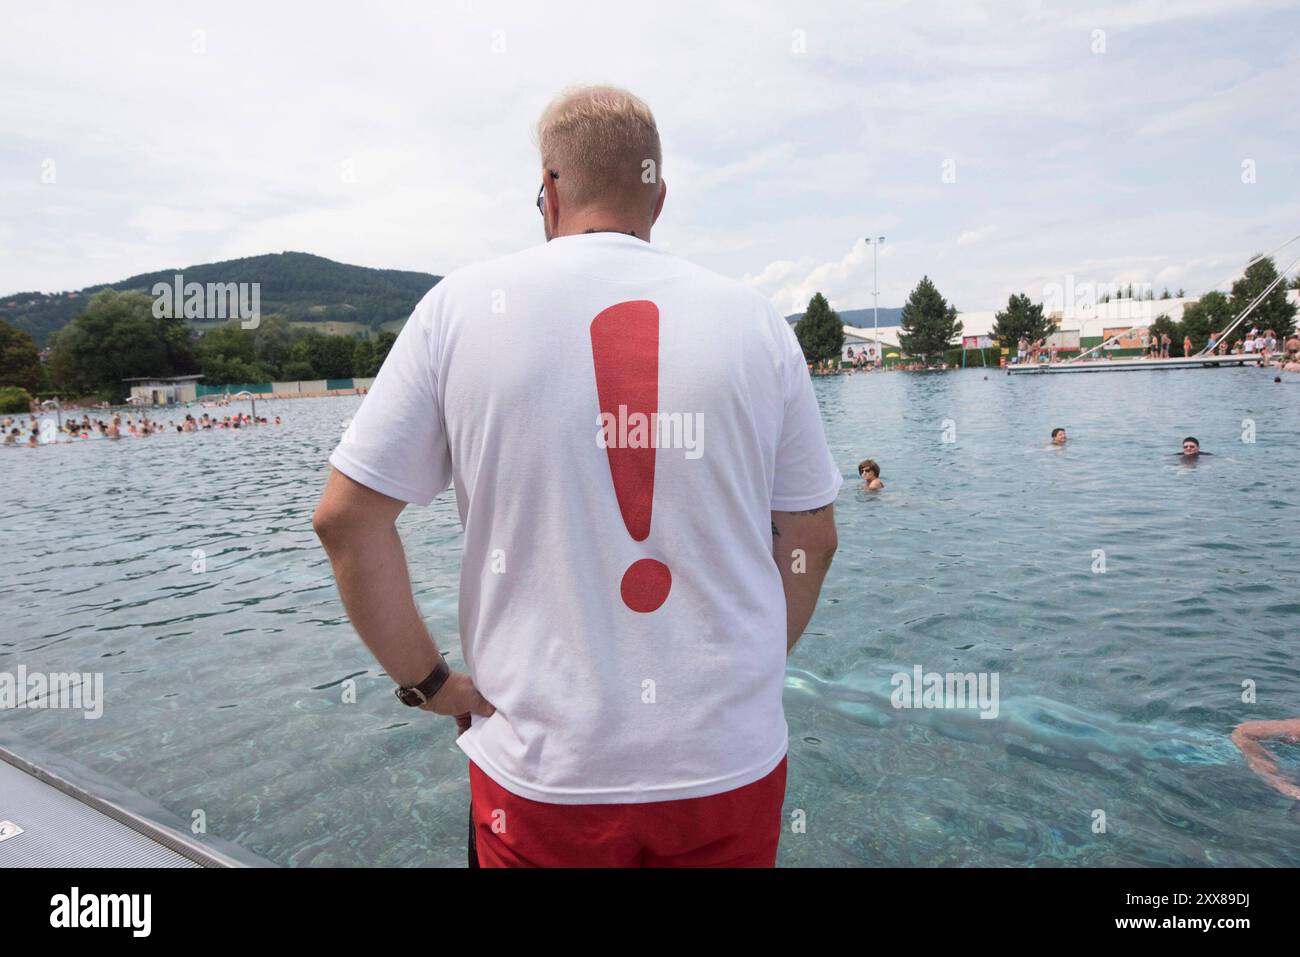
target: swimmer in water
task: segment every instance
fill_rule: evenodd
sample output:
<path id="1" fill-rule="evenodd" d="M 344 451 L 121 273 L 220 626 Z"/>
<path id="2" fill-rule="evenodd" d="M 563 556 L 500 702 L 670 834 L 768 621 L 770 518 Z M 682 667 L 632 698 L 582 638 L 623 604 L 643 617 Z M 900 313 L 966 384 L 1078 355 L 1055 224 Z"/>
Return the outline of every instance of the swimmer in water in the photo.
<path id="1" fill-rule="evenodd" d="M 1176 454 L 1180 455 L 1186 460 L 1210 455 L 1213 453 L 1203 452 L 1200 449 L 1199 440 L 1194 437 L 1188 437 L 1183 440 L 1181 452 Z"/>
<path id="2" fill-rule="evenodd" d="M 880 473 L 880 468 L 877 462 L 871 459 L 865 459 L 858 465 L 858 472 L 867 490 L 882 490 L 884 486 L 879 477 Z"/>
<path id="3" fill-rule="evenodd" d="M 1051 443 L 1056 446 L 1064 446 L 1067 441 L 1067 432 L 1063 427 L 1058 427 L 1052 430 L 1051 437 Z"/>
<path id="4" fill-rule="evenodd" d="M 1300 719 L 1271 721 L 1249 721 L 1237 726 L 1231 734 L 1231 740 L 1241 751 L 1246 760 L 1248 767 L 1272 787 L 1291 798 L 1300 799 L 1300 787 L 1282 775 L 1276 762 L 1260 742 L 1269 739 L 1277 739 L 1289 743 L 1300 743 Z"/>

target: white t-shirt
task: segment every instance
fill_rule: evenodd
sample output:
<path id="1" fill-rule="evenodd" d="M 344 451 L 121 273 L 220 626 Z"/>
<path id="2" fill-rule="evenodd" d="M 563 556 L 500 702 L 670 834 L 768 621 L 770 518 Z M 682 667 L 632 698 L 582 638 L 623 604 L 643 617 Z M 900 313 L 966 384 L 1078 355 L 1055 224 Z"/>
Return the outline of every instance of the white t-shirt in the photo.
<path id="1" fill-rule="evenodd" d="M 782 700 L 786 654 L 786 603 L 773 553 L 770 511 L 804 511 L 832 503 L 844 481 L 828 449 L 804 356 L 788 323 L 757 293 L 630 236 L 605 232 L 562 237 L 517 254 L 457 271 L 439 282 L 416 307 L 329 462 L 362 485 L 403 501 L 426 504 L 453 481 L 465 534 L 458 615 L 463 652 L 475 684 L 497 710 L 456 739 L 468 756 L 499 785 L 524 798 L 555 804 L 645 802 L 706 796 L 751 784 L 777 767 L 788 747 Z M 670 585 L 653 573 L 624 600 L 624 571 L 645 558 L 667 566 Z M 616 457 L 622 491 L 617 494 L 610 462 Z"/>

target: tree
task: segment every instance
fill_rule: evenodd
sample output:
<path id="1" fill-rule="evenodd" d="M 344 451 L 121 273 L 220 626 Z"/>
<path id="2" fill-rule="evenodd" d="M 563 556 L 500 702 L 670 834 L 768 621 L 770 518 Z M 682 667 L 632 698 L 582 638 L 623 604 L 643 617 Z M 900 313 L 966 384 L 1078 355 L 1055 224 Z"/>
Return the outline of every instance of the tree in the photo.
<path id="1" fill-rule="evenodd" d="M 0 386 L 0 414 L 28 413 L 31 409 L 32 397 L 25 388 L 17 386 Z"/>
<path id="2" fill-rule="evenodd" d="M 956 317 L 956 309 L 943 298 L 928 276 L 924 276 L 909 296 L 900 318 L 900 344 L 903 352 L 913 356 L 926 357 L 944 354 L 951 340 L 960 334 L 963 325 Z"/>
<path id="3" fill-rule="evenodd" d="M 1223 331 L 1231 322 L 1235 314 L 1227 297 L 1222 292 L 1214 291 L 1202 296 L 1199 301 L 1185 307 L 1181 324 L 1183 334 L 1191 338 L 1193 351 L 1198 352 L 1205 347 L 1211 334 Z"/>
<path id="4" fill-rule="evenodd" d="M 323 378 L 347 378 L 352 377 L 353 341 L 351 337 L 327 335 L 313 330 L 307 333 L 295 343 L 291 351 L 291 357 L 293 361 L 309 363 L 317 376 Z"/>
<path id="5" fill-rule="evenodd" d="M 1023 294 L 1013 294 L 1009 299 L 1006 309 L 996 314 L 993 336 L 1001 345 L 1014 349 L 1021 337 L 1034 341 L 1047 338 L 1057 330 L 1058 323 L 1054 320 L 1045 317 L 1043 304 L 1033 304 L 1028 296 Z"/>
<path id="6" fill-rule="evenodd" d="M 374 375 L 377 367 L 375 360 L 374 343 L 367 338 L 358 338 L 354 345 L 352 361 L 353 374 L 358 377 L 370 377 Z"/>
<path id="7" fill-rule="evenodd" d="M 1252 312 L 1230 337 L 1233 342 L 1243 337 L 1250 327 L 1274 330 L 1280 339 L 1289 336 L 1295 329 L 1294 319 L 1296 307 L 1288 301 L 1285 283 L 1281 281 Z M 1272 258 L 1265 257 L 1249 265 L 1243 277 L 1232 284 L 1231 303 L 1235 314 L 1239 314 L 1279 276 Z"/>
<path id="8" fill-rule="evenodd" d="M 274 377 L 280 377 L 284 363 L 289 361 L 290 353 L 295 337 L 295 331 L 284 317 L 279 315 L 270 315 L 262 318 L 256 329 L 252 331 L 253 353 L 255 360 Z"/>
<path id="9" fill-rule="evenodd" d="M 120 401 L 129 390 L 123 380 L 134 377 L 184 375 L 196 371 L 196 363 L 189 344 L 189 333 L 183 319 L 154 317 L 152 297 L 140 292 L 121 293 L 107 288 L 90 299 L 84 312 L 55 336 L 51 366 L 54 388 L 66 394 L 83 395 L 93 394 L 108 401 Z"/>
<path id="10" fill-rule="evenodd" d="M 42 371 L 39 354 L 33 339 L 26 331 L 20 330 L 0 319 L 0 386 L 16 386 L 31 391 L 38 390 L 42 376 Z"/>
<path id="11" fill-rule="evenodd" d="M 204 377 L 206 386 L 231 385 L 266 382 L 273 378 L 273 372 L 257 361 L 255 333 L 242 328 L 237 319 L 228 323 L 205 332 L 198 345 L 197 354 L 200 370 Z"/>
<path id="12" fill-rule="evenodd" d="M 375 347 L 375 359 L 373 375 L 377 374 L 397 338 L 396 334 L 390 331 L 381 331 L 377 337 Z"/>
<path id="13" fill-rule="evenodd" d="M 824 360 L 835 360 L 841 358 L 844 339 L 843 322 L 819 291 L 812 298 L 805 313 L 795 325 L 795 332 L 806 359 L 815 363 Z"/>
<path id="14" fill-rule="evenodd" d="M 290 359 L 281 369 L 282 381 L 312 380 L 319 377 L 309 362 Z"/>

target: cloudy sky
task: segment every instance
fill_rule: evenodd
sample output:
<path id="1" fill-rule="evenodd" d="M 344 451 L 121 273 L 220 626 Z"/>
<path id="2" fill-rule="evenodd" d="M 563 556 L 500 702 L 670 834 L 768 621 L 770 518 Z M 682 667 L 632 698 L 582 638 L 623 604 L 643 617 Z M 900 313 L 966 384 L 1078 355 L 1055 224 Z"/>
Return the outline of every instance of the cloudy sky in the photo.
<path id="1" fill-rule="evenodd" d="M 157 269 L 285 250 L 307 251 L 353 264 L 443 272 L 540 241 L 540 219 L 533 205 L 540 173 L 530 129 L 550 96 L 570 83 L 610 82 L 639 93 L 657 112 L 670 197 L 654 241 L 761 290 L 788 313 L 820 289 L 838 309 L 871 305 L 871 256 L 861 237 L 885 235 L 880 261 L 881 306 L 899 305 L 924 273 L 962 310 L 992 309 L 1017 290 L 1037 295 L 1046 282 L 1140 282 L 1202 292 L 1247 258 L 1300 232 L 1300 8 L 1282 0 L 1145 0 L 1092 4 L 1023 0 L 935 2 L 496 2 L 492 0 L 292 4 L 223 2 L 36 4 L 0 0 L 0 293 L 67 290 Z"/>

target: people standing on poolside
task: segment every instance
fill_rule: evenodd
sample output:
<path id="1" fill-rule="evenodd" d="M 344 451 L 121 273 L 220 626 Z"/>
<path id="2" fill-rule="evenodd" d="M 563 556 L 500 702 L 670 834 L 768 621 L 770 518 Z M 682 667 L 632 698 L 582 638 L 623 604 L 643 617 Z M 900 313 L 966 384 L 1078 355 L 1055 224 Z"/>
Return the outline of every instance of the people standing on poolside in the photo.
<path id="1" fill-rule="evenodd" d="M 1161 334 L 1161 358 L 1167 359 L 1170 358 L 1170 354 L 1172 341 L 1171 335 L 1167 332 Z"/>
<path id="2" fill-rule="evenodd" d="M 879 479 L 880 467 L 874 459 L 865 459 L 858 465 L 858 472 L 867 490 L 880 490 L 884 488 L 884 483 Z"/>
<path id="3" fill-rule="evenodd" d="M 1019 339 L 1017 345 L 1017 364 L 1024 364 L 1026 360 L 1029 344 L 1027 337 L 1023 335 Z"/>
<path id="4" fill-rule="evenodd" d="M 1065 428 L 1058 427 L 1052 430 L 1051 437 L 1051 443 L 1055 446 L 1064 446 L 1067 441 L 1067 433 Z"/>
<path id="5" fill-rule="evenodd" d="M 1276 335 L 1272 329 L 1266 329 L 1257 347 L 1263 358 L 1262 365 L 1268 365 L 1272 354 L 1276 351 L 1277 344 Z"/>
<path id="6" fill-rule="evenodd" d="M 1193 353 L 1190 335 L 1185 335 L 1183 342 L 1183 357 L 1191 357 Z"/>

